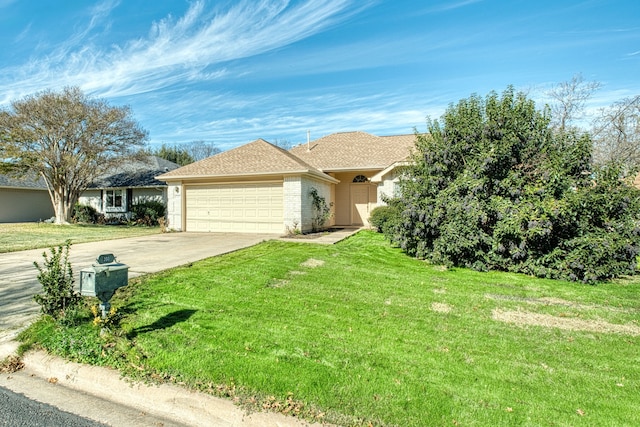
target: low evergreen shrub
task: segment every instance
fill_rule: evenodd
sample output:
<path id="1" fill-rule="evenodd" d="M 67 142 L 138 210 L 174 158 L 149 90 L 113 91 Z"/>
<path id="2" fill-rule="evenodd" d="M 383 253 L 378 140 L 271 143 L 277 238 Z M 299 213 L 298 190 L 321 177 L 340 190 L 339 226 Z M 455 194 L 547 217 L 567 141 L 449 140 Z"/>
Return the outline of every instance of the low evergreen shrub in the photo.
<path id="1" fill-rule="evenodd" d="M 391 205 L 384 205 L 376 207 L 372 210 L 370 215 L 369 222 L 379 233 L 387 233 L 394 225 L 398 223 L 399 219 L 399 214 L 397 208 Z"/>
<path id="2" fill-rule="evenodd" d="M 41 307 L 42 313 L 49 315 L 57 320 L 64 318 L 67 312 L 75 314 L 74 309 L 81 303 L 82 297 L 73 289 L 74 278 L 72 268 L 69 259 L 69 249 L 71 245 L 71 241 L 67 240 L 66 244 L 50 248 L 50 256 L 45 251 L 43 254 L 44 262 L 42 266 L 36 262 L 33 262 L 39 273 L 37 277 L 43 288 L 44 293 L 35 295 L 34 299 Z"/>
<path id="3" fill-rule="evenodd" d="M 96 209 L 89 205 L 83 205 L 77 203 L 74 207 L 72 218 L 75 223 L 95 224 L 103 222 L 102 216 Z"/>
<path id="4" fill-rule="evenodd" d="M 153 226 L 159 225 L 159 220 L 164 217 L 166 209 L 165 205 L 162 202 L 151 200 L 135 204 L 131 206 L 132 216 L 132 221 L 140 225 Z"/>

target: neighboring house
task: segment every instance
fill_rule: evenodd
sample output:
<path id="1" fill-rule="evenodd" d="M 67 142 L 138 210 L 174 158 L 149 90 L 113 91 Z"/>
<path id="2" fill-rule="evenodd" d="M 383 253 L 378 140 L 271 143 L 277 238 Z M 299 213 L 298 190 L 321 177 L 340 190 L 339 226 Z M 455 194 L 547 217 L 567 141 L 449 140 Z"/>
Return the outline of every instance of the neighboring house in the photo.
<path id="1" fill-rule="evenodd" d="M 157 201 L 167 205 L 167 184 L 156 179 L 157 175 L 171 171 L 179 167 L 177 164 L 155 156 L 149 156 L 143 161 L 133 161 L 125 162 L 93 182 L 81 195 L 78 201 L 79 204 L 91 206 L 107 218 L 130 218 L 132 205 L 147 201 Z"/>
<path id="2" fill-rule="evenodd" d="M 53 206 L 44 179 L 41 178 L 29 177 L 22 179 L 13 178 L 6 175 L 0 175 L 0 222 L 4 223 L 27 222 L 31 222 L 47 220 L 54 216 Z"/>
<path id="3" fill-rule="evenodd" d="M 302 232 L 311 231 L 314 213 L 310 192 L 314 188 L 332 209 L 327 226 L 357 226 L 368 225 L 369 214 L 373 208 L 383 203 L 383 194 L 393 195 L 400 168 L 406 164 L 415 141 L 415 135 L 385 136 L 381 137 L 362 132 L 346 132 L 332 134 L 286 151 L 261 139 L 163 174 L 156 178 L 168 183 L 167 219 L 171 229 L 185 231 L 214 232 L 250 232 L 283 233 L 297 229 Z"/>

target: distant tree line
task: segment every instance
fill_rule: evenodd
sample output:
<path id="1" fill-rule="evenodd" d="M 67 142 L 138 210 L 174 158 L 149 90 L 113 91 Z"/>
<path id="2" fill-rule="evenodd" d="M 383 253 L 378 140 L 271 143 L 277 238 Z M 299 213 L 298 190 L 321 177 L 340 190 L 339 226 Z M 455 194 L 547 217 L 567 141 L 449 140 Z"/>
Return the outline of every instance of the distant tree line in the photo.
<path id="1" fill-rule="evenodd" d="M 197 140 L 188 143 L 178 144 L 163 144 L 157 148 L 149 150 L 149 154 L 154 155 L 182 166 L 201 160 L 219 153 L 222 151 L 212 142 L 208 142 L 203 140 Z"/>

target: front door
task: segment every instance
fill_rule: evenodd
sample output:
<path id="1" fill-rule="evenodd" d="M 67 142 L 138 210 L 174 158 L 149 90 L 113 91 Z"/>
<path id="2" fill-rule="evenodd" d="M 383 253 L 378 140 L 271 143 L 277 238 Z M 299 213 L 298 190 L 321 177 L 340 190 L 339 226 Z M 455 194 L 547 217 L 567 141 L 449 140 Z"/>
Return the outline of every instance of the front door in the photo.
<path id="1" fill-rule="evenodd" d="M 364 225 L 369 216 L 369 183 L 364 183 L 362 184 L 351 184 L 350 192 L 351 196 L 351 225 Z"/>

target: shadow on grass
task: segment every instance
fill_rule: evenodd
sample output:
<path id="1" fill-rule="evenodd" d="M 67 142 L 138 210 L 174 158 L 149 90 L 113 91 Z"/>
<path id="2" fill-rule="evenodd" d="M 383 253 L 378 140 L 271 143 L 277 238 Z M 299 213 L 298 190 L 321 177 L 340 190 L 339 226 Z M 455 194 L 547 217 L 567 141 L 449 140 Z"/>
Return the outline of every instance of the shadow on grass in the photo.
<path id="1" fill-rule="evenodd" d="M 184 309 L 173 312 L 163 316 L 151 324 L 137 328 L 131 331 L 127 336 L 130 339 L 135 338 L 138 334 L 150 332 L 157 330 L 166 329 L 171 327 L 178 323 L 188 320 L 198 310 L 188 309 Z"/>

